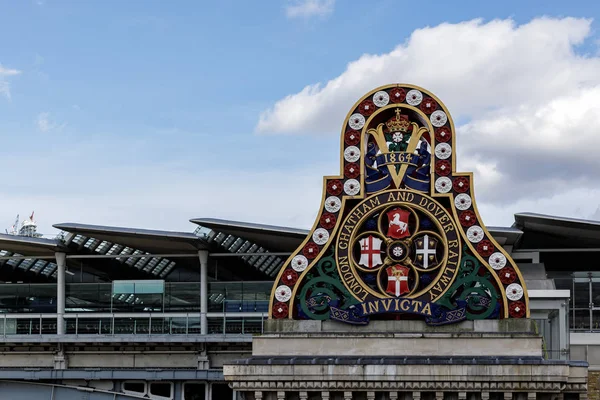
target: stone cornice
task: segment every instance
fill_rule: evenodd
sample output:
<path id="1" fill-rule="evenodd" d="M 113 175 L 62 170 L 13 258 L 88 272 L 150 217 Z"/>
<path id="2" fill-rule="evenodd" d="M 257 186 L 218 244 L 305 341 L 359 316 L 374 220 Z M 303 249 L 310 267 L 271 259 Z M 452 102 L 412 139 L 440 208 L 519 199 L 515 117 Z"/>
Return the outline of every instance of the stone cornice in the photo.
<path id="1" fill-rule="evenodd" d="M 286 382 L 280 381 L 237 381 L 230 382 L 230 386 L 236 391 L 273 391 L 277 390 L 290 391 L 329 391 L 352 390 L 389 391 L 433 391 L 510 392 L 514 391 L 541 392 L 587 392 L 587 383 L 570 383 L 566 384 L 557 382 L 520 382 L 516 381 L 506 382 L 470 382 L 448 381 L 427 382 L 423 381 L 391 382 L 337 381 L 290 381 Z"/>

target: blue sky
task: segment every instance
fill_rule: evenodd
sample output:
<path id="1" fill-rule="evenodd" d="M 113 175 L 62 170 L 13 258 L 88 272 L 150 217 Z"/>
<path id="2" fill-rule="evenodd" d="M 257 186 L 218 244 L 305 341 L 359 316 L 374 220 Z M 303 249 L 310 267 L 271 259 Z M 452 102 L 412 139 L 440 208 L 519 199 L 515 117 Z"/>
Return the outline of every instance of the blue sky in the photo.
<path id="1" fill-rule="evenodd" d="M 5 170 L 0 196 L 0 227 L 9 226 L 17 213 L 26 215 L 35 208 L 41 230 L 52 234 L 51 223 L 77 222 L 188 230 L 194 229 L 186 220 L 193 217 L 222 217 L 302 227 L 310 226 L 320 199 L 321 176 L 337 173 L 340 114 L 332 113 L 330 122 L 322 124 L 317 117 L 288 130 L 267 114 L 286 97 L 294 97 L 306 87 L 320 83 L 321 98 L 328 96 L 324 86 L 346 72 L 350 63 L 363 62 L 365 53 L 384 57 L 403 45 L 409 58 L 419 32 L 434 33 L 442 25 L 456 26 L 480 18 L 474 29 L 483 29 L 493 20 L 506 21 L 512 33 L 544 16 L 557 23 L 567 17 L 578 19 L 562 31 L 547 26 L 526 37 L 533 42 L 539 35 L 556 35 L 555 42 L 569 41 L 568 50 L 545 50 L 544 54 L 576 69 L 582 56 L 587 64 L 597 62 L 599 1 L 579 1 L 427 2 L 426 6 L 400 1 L 303 0 L 299 1 L 221 1 L 217 2 L 0 0 L 0 124 Z M 499 201 L 485 192 L 479 207 L 490 225 L 510 225 L 513 213 L 529 207 L 580 217 L 593 217 L 600 202 L 578 201 L 600 186 L 584 171 L 575 169 L 568 179 L 581 178 L 581 184 L 568 201 L 561 190 L 541 190 L 536 198 L 515 197 L 513 201 Z M 452 100 L 457 106 L 456 118 L 464 125 L 465 138 L 487 120 L 462 109 L 458 100 Z M 521 106 L 551 104 L 562 101 L 554 91 L 545 97 L 528 99 Z M 592 76 L 572 84 L 594 91 L 599 83 Z M 508 79 L 524 65 L 507 63 L 510 67 L 494 79 Z M 439 95 L 458 92 L 434 82 L 430 89 Z M 410 60 L 414 64 L 433 62 L 426 55 Z M 493 102 L 485 105 L 485 112 L 504 107 Z M 265 129 L 258 127 L 261 115 L 270 121 Z M 495 172 L 481 167 L 482 181 Z M 394 70 L 393 78 L 406 81 L 401 70 Z M 359 97 L 350 91 L 349 105 Z M 559 181 L 548 185 L 559 188 Z"/>

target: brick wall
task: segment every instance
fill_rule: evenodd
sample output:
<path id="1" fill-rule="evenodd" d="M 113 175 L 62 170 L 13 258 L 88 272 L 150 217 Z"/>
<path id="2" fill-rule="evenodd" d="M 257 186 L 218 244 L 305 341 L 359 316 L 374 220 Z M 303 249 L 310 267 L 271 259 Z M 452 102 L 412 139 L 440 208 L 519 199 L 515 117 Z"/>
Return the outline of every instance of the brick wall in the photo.
<path id="1" fill-rule="evenodd" d="M 600 371 L 588 371 L 588 400 L 600 400 Z"/>

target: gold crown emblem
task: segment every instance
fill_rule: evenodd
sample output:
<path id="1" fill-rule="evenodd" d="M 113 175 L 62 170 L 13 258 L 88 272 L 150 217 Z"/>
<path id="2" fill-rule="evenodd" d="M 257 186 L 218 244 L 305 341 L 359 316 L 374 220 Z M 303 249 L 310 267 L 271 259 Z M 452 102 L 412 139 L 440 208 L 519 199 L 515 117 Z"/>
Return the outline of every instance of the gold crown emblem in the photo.
<path id="1" fill-rule="evenodd" d="M 396 117 L 391 118 L 390 120 L 386 122 L 387 129 L 391 132 L 402 132 L 407 133 L 410 126 L 410 123 L 407 115 L 401 115 L 401 111 L 398 107 L 395 111 Z"/>

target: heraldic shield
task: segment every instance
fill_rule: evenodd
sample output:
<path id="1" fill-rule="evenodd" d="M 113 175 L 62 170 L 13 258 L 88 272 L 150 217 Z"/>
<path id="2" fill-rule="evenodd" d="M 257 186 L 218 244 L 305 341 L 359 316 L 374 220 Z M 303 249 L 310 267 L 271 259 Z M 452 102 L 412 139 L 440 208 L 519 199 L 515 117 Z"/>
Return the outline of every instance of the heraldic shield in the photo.
<path id="1" fill-rule="evenodd" d="M 523 278 L 516 264 L 486 229 L 476 208 L 472 174 L 456 172 L 456 134 L 450 114 L 442 102 L 431 93 L 419 87 L 406 84 L 393 84 L 378 88 L 366 94 L 354 104 L 343 123 L 341 135 L 341 174 L 324 178 L 322 203 L 315 224 L 302 244 L 287 260 L 275 281 L 270 300 L 270 319 L 332 319 L 352 323 L 367 324 L 371 315 L 378 314 L 379 319 L 421 318 L 434 325 L 456 322 L 465 319 L 529 318 L 529 301 Z"/>
<path id="2" fill-rule="evenodd" d="M 437 259 L 438 239 L 431 235 L 426 234 L 415 240 L 415 255 L 416 253 L 415 262 L 415 266 L 426 269 L 434 268 L 438 263 Z"/>
<path id="3" fill-rule="evenodd" d="M 387 276 L 388 280 L 388 285 L 385 292 L 397 297 L 410 292 L 408 285 L 408 278 L 409 268 L 397 264 L 386 269 Z"/>
<path id="4" fill-rule="evenodd" d="M 397 208 L 392 210 L 387 212 L 388 224 L 389 224 L 387 236 L 392 238 L 399 239 L 410 236 L 408 225 L 408 220 L 411 212 Z"/>
<path id="5" fill-rule="evenodd" d="M 360 247 L 360 257 L 359 264 L 369 269 L 373 269 L 377 266 L 384 264 L 381 257 L 381 248 L 382 240 L 371 235 L 367 236 L 359 241 Z"/>

